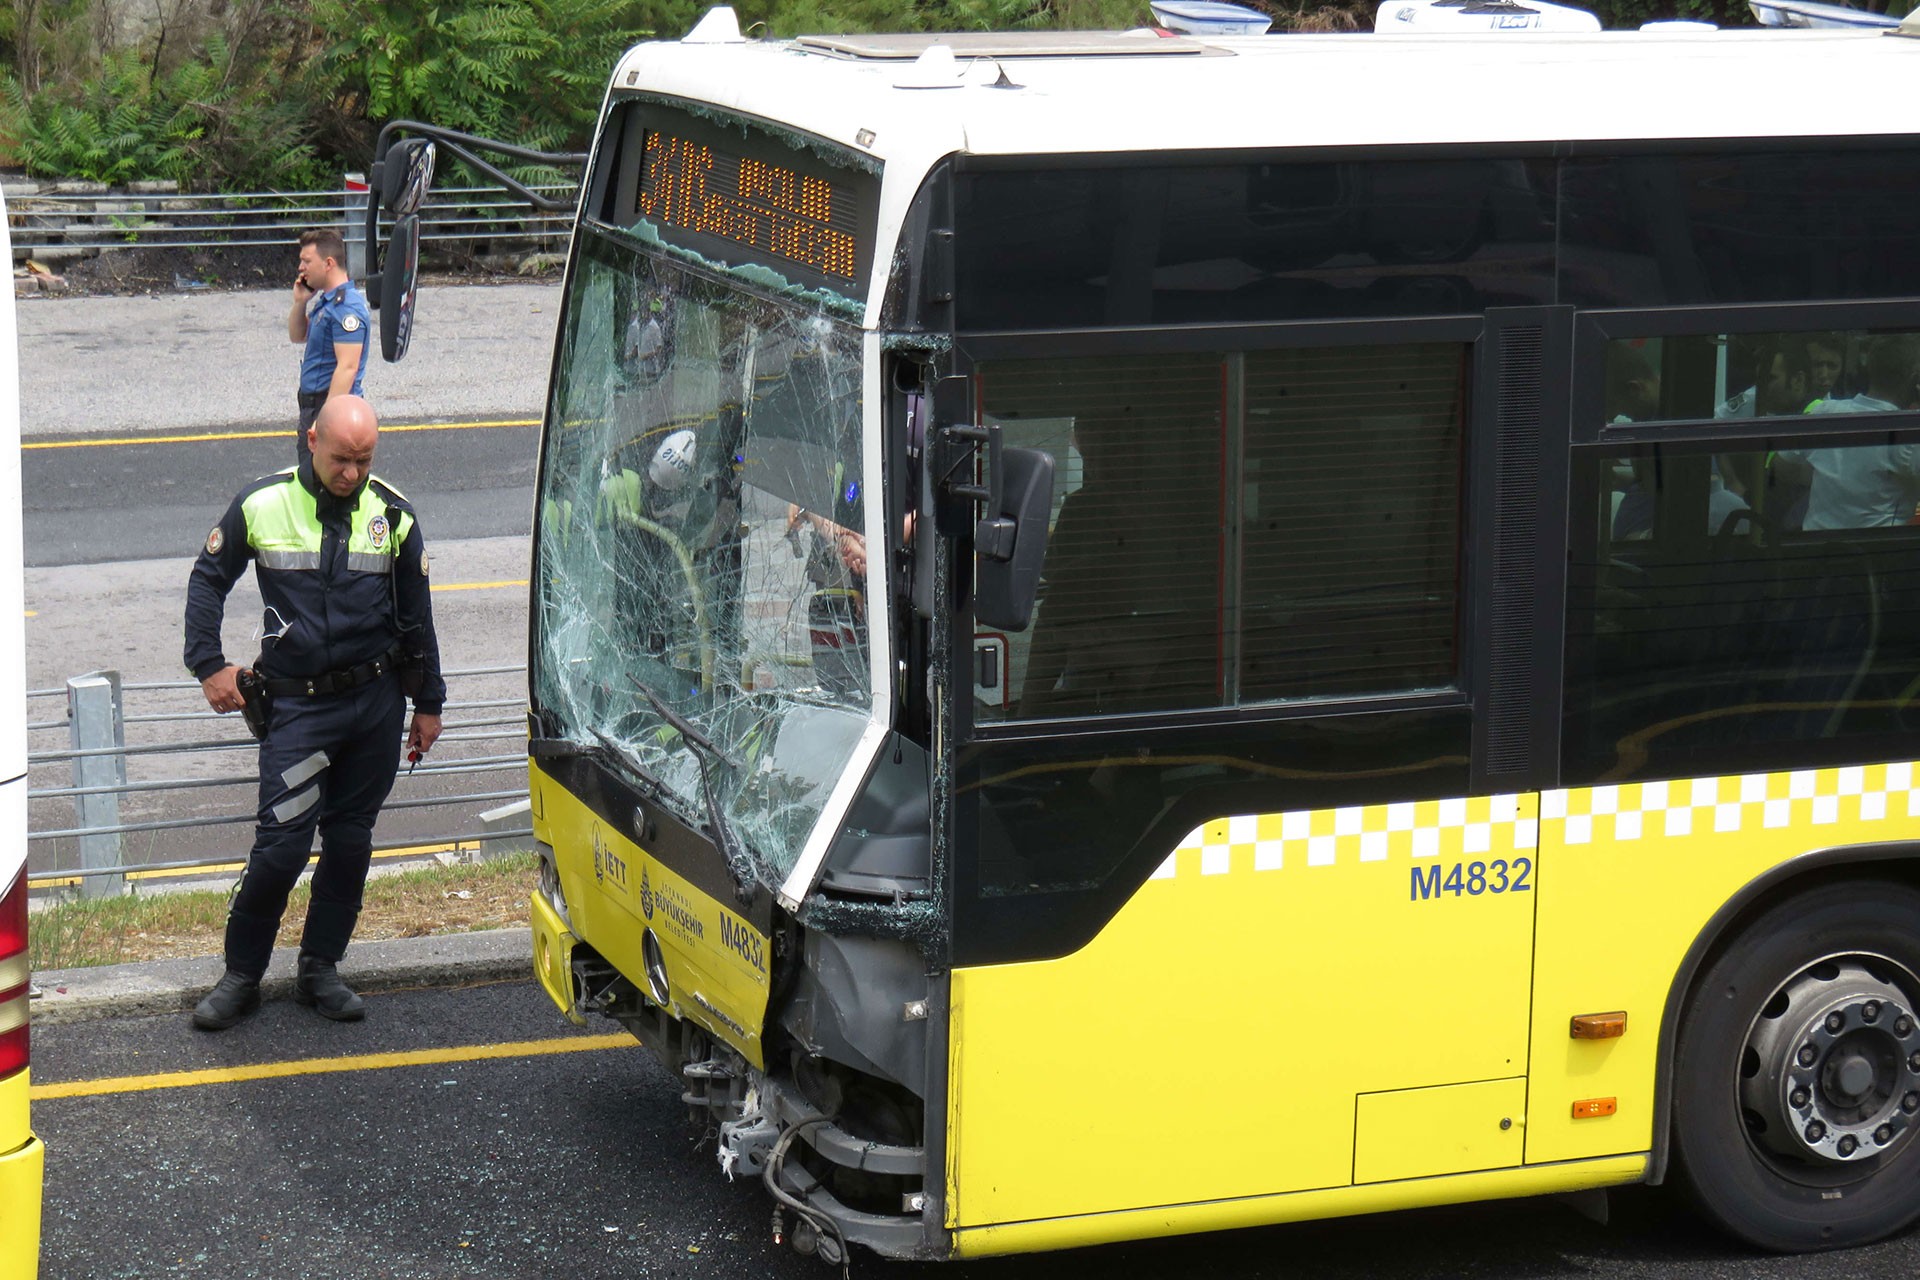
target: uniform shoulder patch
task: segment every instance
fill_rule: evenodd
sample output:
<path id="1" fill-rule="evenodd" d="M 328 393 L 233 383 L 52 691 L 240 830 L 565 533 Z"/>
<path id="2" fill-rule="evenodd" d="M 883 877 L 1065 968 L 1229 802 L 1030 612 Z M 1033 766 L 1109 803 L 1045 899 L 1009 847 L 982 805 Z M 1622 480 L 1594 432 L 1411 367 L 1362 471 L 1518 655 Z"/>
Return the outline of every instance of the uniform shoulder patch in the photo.
<path id="1" fill-rule="evenodd" d="M 357 314 L 347 313 L 340 321 L 341 328 L 346 332 L 351 333 L 358 331 L 361 326 L 361 319 Z"/>
<path id="2" fill-rule="evenodd" d="M 224 544 L 224 537 L 222 529 L 217 525 L 210 530 L 206 540 L 205 547 L 206 553 L 210 555 L 218 555 Z"/>

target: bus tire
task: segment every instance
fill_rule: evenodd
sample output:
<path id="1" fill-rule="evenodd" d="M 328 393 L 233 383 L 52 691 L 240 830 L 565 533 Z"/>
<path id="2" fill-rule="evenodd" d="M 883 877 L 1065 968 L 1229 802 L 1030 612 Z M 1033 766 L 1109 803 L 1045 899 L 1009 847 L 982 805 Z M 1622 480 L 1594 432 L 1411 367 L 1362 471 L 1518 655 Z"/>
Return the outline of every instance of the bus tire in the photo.
<path id="1" fill-rule="evenodd" d="M 1765 1250 L 1796 1252 L 1855 1246 L 1888 1236 L 1920 1219 L 1920 892 L 1894 883 L 1856 881 L 1822 886 L 1772 907 L 1736 936 L 1703 974 L 1685 1005 L 1673 1073 L 1673 1139 L 1683 1182 L 1706 1215 L 1733 1236 Z"/>

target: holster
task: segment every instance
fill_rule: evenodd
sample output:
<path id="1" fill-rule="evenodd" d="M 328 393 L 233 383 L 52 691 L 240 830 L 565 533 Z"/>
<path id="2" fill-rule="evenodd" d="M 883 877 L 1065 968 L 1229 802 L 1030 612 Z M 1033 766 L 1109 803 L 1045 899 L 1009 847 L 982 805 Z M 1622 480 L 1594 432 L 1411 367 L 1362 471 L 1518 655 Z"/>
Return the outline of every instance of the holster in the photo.
<path id="1" fill-rule="evenodd" d="M 266 681 L 254 668 L 240 668 L 236 676 L 236 683 L 243 702 L 242 713 L 249 730 L 257 740 L 264 740 L 270 723 L 272 698 L 266 687 Z"/>

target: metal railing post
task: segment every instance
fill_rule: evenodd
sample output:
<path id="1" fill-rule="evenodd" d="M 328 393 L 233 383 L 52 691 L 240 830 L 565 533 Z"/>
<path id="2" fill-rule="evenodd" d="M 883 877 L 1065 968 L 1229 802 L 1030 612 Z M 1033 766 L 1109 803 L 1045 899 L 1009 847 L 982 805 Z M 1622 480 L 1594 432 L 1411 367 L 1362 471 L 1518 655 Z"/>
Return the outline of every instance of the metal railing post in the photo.
<path id="1" fill-rule="evenodd" d="M 125 742 L 119 673 L 97 672 L 67 680 L 71 747 L 79 751 L 124 748 Z M 85 788 L 125 785 L 126 757 L 118 754 L 78 755 L 73 760 L 73 785 Z M 116 828 L 120 825 L 118 793 L 110 790 L 74 797 L 76 825 L 81 828 Z M 81 869 L 122 867 L 122 833 L 115 831 L 78 836 Z M 120 895 L 126 891 L 126 879 L 123 873 L 82 877 L 81 896 L 88 899 Z"/>
<path id="2" fill-rule="evenodd" d="M 484 862 L 518 850 L 530 848 L 532 843 L 530 837 L 503 833 L 524 829 L 531 820 L 531 803 L 529 799 L 522 799 L 482 812 L 479 816 L 483 830 L 487 833 L 480 843 L 473 860 L 477 862 Z"/>
<path id="3" fill-rule="evenodd" d="M 364 285 L 368 269 L 365 218 L 370 189 L 364 173 L 347 171 L 344 175 L 344 236 L 348 253 L 347 269 L 351 280 L 357 285 Z"/>

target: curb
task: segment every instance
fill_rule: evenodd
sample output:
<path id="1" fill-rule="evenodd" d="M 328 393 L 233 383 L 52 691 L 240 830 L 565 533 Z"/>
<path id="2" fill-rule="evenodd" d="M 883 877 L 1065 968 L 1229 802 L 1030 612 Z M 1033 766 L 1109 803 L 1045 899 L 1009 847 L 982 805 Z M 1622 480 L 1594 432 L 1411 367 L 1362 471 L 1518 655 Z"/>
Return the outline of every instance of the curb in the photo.
<path id="1" fill-rule="evenodd" d="M 215 984 L 223 971 L 219 956 L 155 961 L 35 973 L 32 980 L 39 992 L 30 1002 L 30 1021 L 43 1027 L 101 1019 L 177 1014 L 191 1009 Z M 343 975 L 362 995 L 415 988 L 532 978 L 531 933 L 529 927 L 468 933 L 355 943 L 339 966 Z M 287 998 L 291 994 L 297 957 L 296 948 L 276 948 L 261 987 L 265 999 Z"/>

